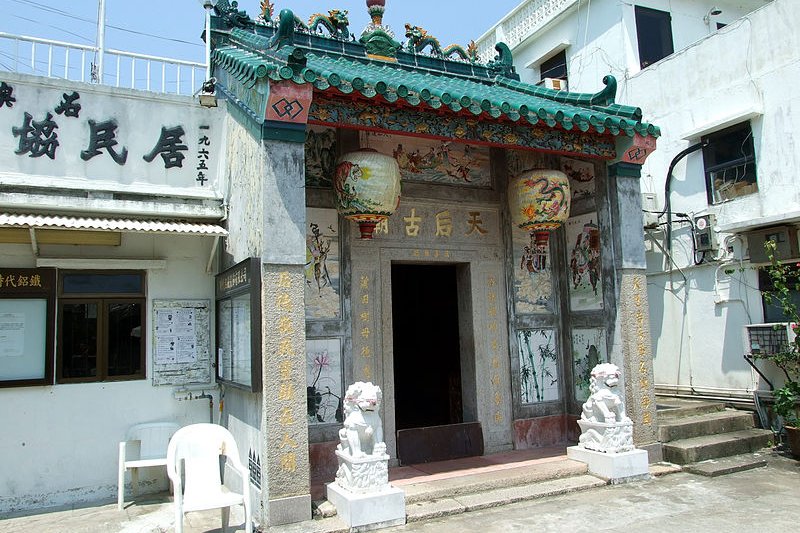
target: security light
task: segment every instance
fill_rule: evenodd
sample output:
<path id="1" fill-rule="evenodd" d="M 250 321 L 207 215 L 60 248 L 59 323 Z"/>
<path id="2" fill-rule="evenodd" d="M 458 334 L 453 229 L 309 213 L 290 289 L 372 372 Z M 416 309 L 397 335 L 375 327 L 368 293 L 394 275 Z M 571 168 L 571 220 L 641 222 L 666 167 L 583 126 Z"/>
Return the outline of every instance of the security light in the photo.
<path id="1" fill-rule="evenodd" d="M 714 5 L 703 18 L 704 24 L 709 25 L 710 23 L 710 17 L 720 15 L 723 11 Z"/>

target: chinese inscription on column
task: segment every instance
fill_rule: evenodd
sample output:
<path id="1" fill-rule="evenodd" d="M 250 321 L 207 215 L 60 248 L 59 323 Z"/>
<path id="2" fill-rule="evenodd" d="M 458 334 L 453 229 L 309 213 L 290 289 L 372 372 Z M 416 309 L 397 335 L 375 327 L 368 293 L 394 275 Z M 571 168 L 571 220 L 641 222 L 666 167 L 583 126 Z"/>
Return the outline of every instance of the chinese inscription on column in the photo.
<path id="1" fill-rule="evenodd" d="M 642 423 L 649 426 L 652 422 L 651 409 L 653 402 L 650 394 L 649 371 L 648 359 L 649 355 L 647 340 L 647 333 L 645 326 L 646 314 L 643 306 L 642 285 L 642 281 L 640 275 L 633 278 L 633 299 L 635 326 L 637 364 L 638 372 L 636 378 L 636 386 L 638 386 L 640 394 L 640 406 L 642 410 Z"/>
<path id="2" fill-rule="evenodd" d="M 504 420 L 502 412 L 502 405 L 503 399 L 501 391 L 500 367 L 501 369 L 500 357 L 497 312 L 498 314 L 497 289 L 497 278 L 493 275 L 489 275 L 487 279 L 487 288 L 486 292 L 487 298 L 487 335 L 489 347 L 490 369 L 489 376 L 490 374 L 492 400 L 493 420 L 496 426 L 502 424 Z"/>
<path id="3" fill-rule="evenodd" d="M 357 277 L 358 288 L 356 310 L 356 319 L 354 322 L 354 333 L 357 358 L 360 362 L 362 377 L 366 380 L 372 380 L 373 369 L 371 363 L 373 352 L 373 323 L 370 287 L 371 281 L 369 273 L 359 273 Z"/>
<path id="4" fill-rule="evenodd" d="M 277 328 L 278 334 L 278 363 L 279 375 L 278 392 L 279 412 L 278 421 L 281 427 L 281 436 L 278 446 L 280 450 L 280 468 L 286 472 L 294 472 L 297 468 L 297 458 L 296 451 L 298 444 L 291 436 L 290 429 L 296 422 L 293 412 L 294 406 L 300 401 L 292 379 L 293 370 L 298 355 L 295 351 L 292 339 L 296 326 L 292 318 L 293 304 L 291 299 L 292 281 L 289 273 L 284 271 L 279 274 L 278 283 L 279 292 L 276 298 L 275 305 L 279 312 Z"/>

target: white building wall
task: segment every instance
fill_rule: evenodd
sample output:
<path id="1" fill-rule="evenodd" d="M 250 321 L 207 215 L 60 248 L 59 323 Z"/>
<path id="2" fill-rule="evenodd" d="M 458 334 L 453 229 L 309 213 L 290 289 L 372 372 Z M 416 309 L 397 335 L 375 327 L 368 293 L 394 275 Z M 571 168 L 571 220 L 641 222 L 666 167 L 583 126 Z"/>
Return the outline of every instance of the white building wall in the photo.
<path id="1" fill-rule="evenodd" d="M 0 402 L 4 429 L 0 433 L 0 456 L 5 458 L 0 484 L 0 513 L 16 510 L 112 499 L 116 498 L 118 445 L 132 424 L 153 421 L 173 421 L 182 425 L 210 421 L 209 400 L 176 400 L 173 386 L 155 386 L 151 384 L 153 356 L 152 335 L 150 331 L 146 349 L 147 380 L 64 384 L 18 388 L 0 389 Z M 124 233 L 121 247 L 113 250 L 105 246 L 45 246 L 43 251 L 52 256 L 154 259 L 166 259 L 166 269 L 147 271 L 148 324 L 151 319 L 153 299 L 204 299 L 213 302 L 214 294 L 213 278 L 205 272 L 211 241 L 210 237 L 170 236 L 149 236 Z M 30 245 L 0 245 L 3 267 L 31 267 L 35 265 Z M 166 478 L 163 468 L 141 472 L 142 492 L 166 489 Z M 213 393 L 215 420 L 217 416 L 218 395 L 213 384 L 195 387 Z M 102 261 L 98 260 L 97 267 L 102 269 Z"/>
<path id="2" fill-rule="evenodd" d="M 625 101 L 624 80 L 640 71 L 634 9 L 636 5 L 671 13 L 674 49 L 679 50 L 716 31 L 716 22 L 728 24 L 766 3 L 762 0 L 699 2 L 695 0 L 671 0 L 666 6 L 664 0 L 639 0 L 627 2 L 616 0 L 601 0 L 572 2 L 568 0 L 529 0 L 528 4 L 564 6 L 563 12 L 532 34 L 511 46 L 515 65 L 522 81 L 536 84 L 540 78 L 538 64 L 561 49 L 566 49 L 570 91 L 593 92 L 602 88 L 601 80 L 607 74 L 613 74 L 621 84 L 617 101 Z M 477 41 L 479 47 L 488 45 L 487 41 L 496 41 L 496 35 L 509 35 L 511 26 L 520 23 L 520 16 L 514 12 L 525 12 L 517 8 Z M 709 24 L 705 24 L 704 17 L 714 5 L 722 8 L 722 14 L 709 18 Z"/>
<path id="3" fill-rule="evenodd" d="M 797 120 L 800 116 L 800 95 L 796 89 L 800 80 L 800 42 L 790 23 L 800 19 L 800 6 L 796 2 L 777 0 L 632 77 L 627 83 L 627 99 L 645 110 L 646 119 L 663 127 L 658 149 L 645 163 L 642 189 L 657 193 L 659 207 L 664 205 L 664 183 L 671 158 L 698 140 L 702 134 L 751 119 L 757 163 L 758 193 L 710 206 L 706 194 L 701 152 L 687 156 L 675 169 L 671 197 L 673 211 L 694 215 L 714 213 L 718 227 L 736 228 L 800 214 L 800 181 L 795 170 L 800 162 L 797 146 Z M 764 321 L 757 273 L 747 261 L 747 243 L 729 233 L 718 233 L 722 249 L 715 262 L 692 268 L 690 234 L 684 229 L 673 233 L 674 262 L 686 271 L 689 303 L 680 307 L 670 306 L 670 280 L 682 279 L 674 265 L 670 274 L 660 273 L 669 266 L 661 254 L 655 254 L 658 264 L 650 277 L 652 308 L 657 309 L 659 300 L 664 302 L 664 316 L 651 316 L 654 332 L 660 317 L 665 325 L 663 338 L 653 338 L 657 347 L 655 369 L 658 384 L 696 392 L 744 393 L 756 387 L 765 388 L 743 358 L 742 326 Z M 731 253 L 724 251 L 727 245 L 734 247 Z"/>
<path id="4" fill-rule="evenodd" d="M 693 215 L 714 213 L 718 224 L 735 232 L 735 226 L 793 217 L 800 220 L 800 182 L 796 170 L 800 164 L 800 151 L 796 149 L 800 93 L 800 42 L 793 25 L 800 17 L 800 3 L 790 0 L 711 1 L 597 0 L 570 5 L 550 23 L 512 47 L 514 63 L 523 81 L 536 83 L 539 79 L 538 64 L 561 48 L 566 48 L 570 92 L 597 92 L 605 75 L 611 72 L 618 80 L 617 102 L 641 107 L 646 121 L 662 127 L 657 149 L 643 166 L 641 190 L 656 194 L 658 210 L 664 206 L 665 179 L 671 159 L 705 134 L 750 119 L 753 131 L 758 172 L 758 193 L 713 206 L 708 205 L 701 152 L 697 152 L 680 161 L 674 169 L 671 190 L 672 212 Z M 747 241 L 724 233 L 718 235 L 722 253 L 698 266 L 693 264 L 690 230 L 686 224 L 674 223 L 670 262 L 658 245 L 665 247 L 663 232 L 645 240 L 656 385 L 682 393 L 748 397 L 754 387 L 765 387 L 743 358 L 742 326 L 764 320 L 757 274 L 747 260 Z M 639 64 L 634 5 L 670 12 L 675 53 L 641 71 Z M 482 38 L 491 39 L 502 25 L 513 20 L 513 12 Z M 713 6 L 722 9 L 722 14 L 703 20 Z M 548 3 L 567 5 L 563 0 L 552 0 Z M 716 22 L 728 25 L 717 32 Z"/>

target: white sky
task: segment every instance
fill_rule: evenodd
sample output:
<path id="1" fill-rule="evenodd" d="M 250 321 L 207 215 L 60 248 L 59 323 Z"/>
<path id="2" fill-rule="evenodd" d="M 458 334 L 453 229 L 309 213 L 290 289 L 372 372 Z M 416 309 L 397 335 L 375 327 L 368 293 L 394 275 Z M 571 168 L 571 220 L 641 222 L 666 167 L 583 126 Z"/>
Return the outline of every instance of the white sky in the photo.
<path id="1" fill-rule="evenodd" d="M 106 18 L 108 26 L 106 32 L 106 47 L 120 50 L 204 62 L 204 49 L 200 38 L 204 23 L 204 11 L 198 0 L 106 0 Z M 523 0 L 492 0 L 480 3 L 467 0 L 387 0 L 384 22 L 392 28 L 398 41 L 405 42 L 404 27 L 406 22 L 422 27 L 438 39 L 443 47 L 453 43 L 466 46 L 471 39 L 475 40 Z M 0 0 L 0 31 L 81 44 L 94 44 L 96 34 L 97 0 Z M 350 31 L 358 37 L 369 20 L 364 0 L 274 0 L 276 14 L 283 9 L 292 9 L 301 19 L 306 20 L 314 13 L 326 13 L 331 9 L 349 10 Z M 253 18 L 260 12 L 259 0 L 241 0 L 238 5 Z M 142 33 L 165 37 L 171 40 L 153 38 Z M 8 60 L 0 57 L 0 62 Z"/>

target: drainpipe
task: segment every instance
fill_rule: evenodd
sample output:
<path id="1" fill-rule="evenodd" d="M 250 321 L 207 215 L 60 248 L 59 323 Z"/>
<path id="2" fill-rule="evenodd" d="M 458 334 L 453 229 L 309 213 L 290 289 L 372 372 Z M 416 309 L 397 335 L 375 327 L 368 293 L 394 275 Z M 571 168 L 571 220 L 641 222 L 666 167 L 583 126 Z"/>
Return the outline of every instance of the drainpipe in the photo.
<path id="1" fill-rule="evenodd" d="M 673 158 L 668 169 L 665 181 L 665 200 L 664 209 L 657 215 L 658 219 L 666 213 L 667 215 L 665 238 L 666 238 L 666 248 L 671 254 L 671 215 L 672 215 L 670 198 L 672 173 L 678 162 L 688 155 L 708 145 L 708 140 L 690 146 L 679 153 Z"/>

